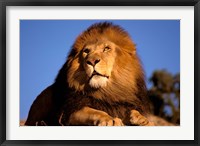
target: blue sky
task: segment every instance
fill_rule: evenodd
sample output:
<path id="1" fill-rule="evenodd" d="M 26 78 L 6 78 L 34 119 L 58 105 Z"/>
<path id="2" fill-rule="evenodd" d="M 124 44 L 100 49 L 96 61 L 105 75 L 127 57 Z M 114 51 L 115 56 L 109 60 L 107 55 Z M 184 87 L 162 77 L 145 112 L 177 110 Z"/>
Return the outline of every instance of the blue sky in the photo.
<path id="1" fill-rule="evenodd" d="M 48 86 L 52 84 L 59 70 L 66 60 L 69 51 L 77 36 L 86 29 L 93 23 L 102 21 L 104 20 L 21 20 L 20 23 L 20 119 L 26 119 L 30 106 L 38 94 Z M 166 69 L 168 71 L 173 74 L 180 72 L 180 20 L 109 20 L 109 21 L 121 26 L 128 32 L 137 46 L 137 51 L 141 59 L 148 80 L 154 70 Z M 148 87 L 151 86 L 147 80 Z"/>

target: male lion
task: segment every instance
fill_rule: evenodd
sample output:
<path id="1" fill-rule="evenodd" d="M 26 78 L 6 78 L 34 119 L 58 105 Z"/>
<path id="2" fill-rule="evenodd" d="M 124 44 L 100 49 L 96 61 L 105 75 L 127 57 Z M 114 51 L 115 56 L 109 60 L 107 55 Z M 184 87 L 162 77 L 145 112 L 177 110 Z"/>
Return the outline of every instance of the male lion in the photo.
<path id="1" fill-rule="evenodd" d="M 25 125 L 87 125 L 110 126 L 135 125 L 154 125 L 154 123 L 148 120 L 149 110 L 149 102 L 147 96 L 147 91 L 144 79 L 144 73 L 137 55 L 135 45 L 127 32 L 117 25 L 113 25 L 112 23 L 105 22 L 103 23 L 97 23 L 93 25 L 77 37 L 66 62 L 60 70 L 54 83 L 43 91 L 36 99 L 33 103 L 29 112 L 28 118 Z"/>

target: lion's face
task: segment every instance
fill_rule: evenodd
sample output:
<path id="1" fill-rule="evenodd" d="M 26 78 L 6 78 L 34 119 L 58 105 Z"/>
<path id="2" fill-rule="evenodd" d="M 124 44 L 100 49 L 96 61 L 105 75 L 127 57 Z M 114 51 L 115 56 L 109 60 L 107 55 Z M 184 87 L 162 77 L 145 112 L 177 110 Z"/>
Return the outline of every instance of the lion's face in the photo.
<path id="1" fill-rule="evenodd" d="M 101 99 L 116 101 L 122 100 L 126 101 L 131 100 L 135 100 L 136 96 L 133 96 L 133 93 L 137 93 L 140 86 L 145 88 L 143 76 L 143 71 L 139 59 L 137 55 L 135 46 L 127 32 L 126 32 L 118 26 L 113 25 L 111 24 L 103 23 L 92 26 L 77 37 L 68 58 L 66 66 L 67 70 L 67 82 L 69 87 L 79 92 L 87 93 L 87 95 L 91 95 L 96 98 Z"/>
<path id="2" fill-rule="evenodd" d="M 82 52 L 83 62 L 83 66 L 88 79 L 89 87 L 90 85 L 93 89 L 94 88 L 106 87 L 108 81 L 111 76 L 113 68 L 114 62 L 115 64 L 116 53 L 115 51 L 117 46 L 113 43 L 109 41 L 105 40 L 101 40 L 94 43 L 90 43 L 85 46 L 81 52 Z"/>

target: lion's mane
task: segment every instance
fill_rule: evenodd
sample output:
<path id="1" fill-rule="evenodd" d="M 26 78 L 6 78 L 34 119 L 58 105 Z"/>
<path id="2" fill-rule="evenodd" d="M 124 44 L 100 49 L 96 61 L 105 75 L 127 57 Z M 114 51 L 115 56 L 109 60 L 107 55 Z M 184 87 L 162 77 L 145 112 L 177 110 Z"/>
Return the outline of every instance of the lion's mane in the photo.
<path id="1" fill-rule="evenodd" d="M 94 24 L 85 31 L 78 36 L 73 45 L 71 51 L 68 56 L 68 59 L 59 72 L 56 78 L 55 83 L 46 89 L 42 94 L 50 95 L 52 102 L 47 105 L 51 107 L 43 112 L 49 113 L 45 117 L 41 117 L 41 120 L 43 120 L 49 125 L 55 125 L 56 123 L 64 125 L 68 125 L 69 118 L 72 113 L 79 110 L 85 106 L 88 106 L 95 109 L 104 111 L 113 117 L 117 117 L 121 118 L 126 125 L 130 124 L 128 119 L 130 110 L 135 109 L 144 115 L 148 114 L 149 110 L 149 102 L 147 98 L 145 81 L 144 74 L 140 61 L 137 54 L 135 45 L 131 39 L 128 33 L 119 26 L 106 22 Z M 84 63 L 80 56 L 82 50 L 87 43 L 91 42 L 95 42 L 97 40 L 103 40 L 105 39 L 115 44 L 119 47 L 116 51 L 116 57 L 114 58 L 115 62 L 112 70 L 112 74 L 108 81 L 107 86 L 96 89 L 88 86 L 82 63 Z M 43 102 L 45 99 L 43 96 Z"/>
<path id="2" fill-rule="evenodd" d="M 139 59 L 137 55 L 135 45 L 132 41 L 128 33 L 119 26 L 110 23 L 104 22 L 106 23 L 98 23 L 93 25 L 81 34 L 79 35 L 74 44 L 66 62 L 60 72 L 56 80 L 57 85 L 65 84 L 70 90 L 71 95 L 68 96 L 64 110 L 64 112 L 67 118 L 66 119 L 70 116 L 70 114 L 76 110 L 78 110 L 84 106 L 89 106 L 96 109 L 102 110 L 114 117 L 119 117 L 125 120 L 131 109 L 135 109 L 144 114 L 144 115 L 148 113 L 149 109 L 148 101 L 146 93 L 146 87 L 145 83 L 143 70 Z M 115 63 L 112 71 L 112 75 L 106 87 L 98 89 L 94 89 L 87 86 L 84 79 L 86 78 L 82 72 L 81 65 L 73 64 L 74 58 L 79 57 L 79 54 L 84 46 L 89 42 L 93 42 L 96 40 L 103 39 L 105 38 L 116 44 L 120 47 L 117 52 L 117 56 L 115 59 Z M 82 63 L 80 59 L 80 64 Z"/>

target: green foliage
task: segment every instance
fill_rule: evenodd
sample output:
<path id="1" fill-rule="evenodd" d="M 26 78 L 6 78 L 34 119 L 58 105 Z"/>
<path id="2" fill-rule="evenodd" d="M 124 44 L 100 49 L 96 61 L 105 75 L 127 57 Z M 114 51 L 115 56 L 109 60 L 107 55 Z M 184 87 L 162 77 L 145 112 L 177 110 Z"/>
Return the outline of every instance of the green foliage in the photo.
<path id="1" fill-rule="evenodd" d="M 152 86 L 149 90 L 148 93 L 149 97 L 152 102 L 151 109 L 154 114 L 163 118 L 172 123 L 176 124 L 180 124 L 180 73 L 173 75 L 165 70 L 155 70 L 149 80 L 152 84 Z"/>

